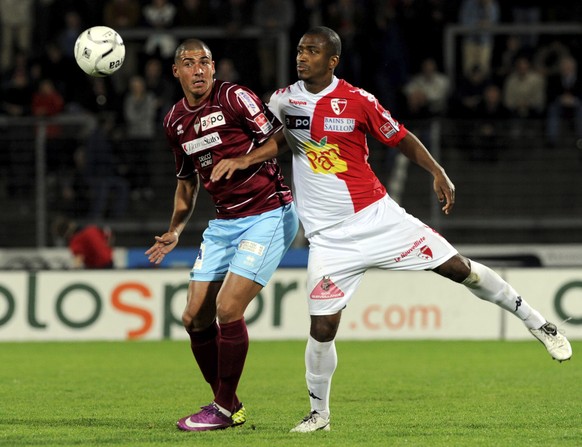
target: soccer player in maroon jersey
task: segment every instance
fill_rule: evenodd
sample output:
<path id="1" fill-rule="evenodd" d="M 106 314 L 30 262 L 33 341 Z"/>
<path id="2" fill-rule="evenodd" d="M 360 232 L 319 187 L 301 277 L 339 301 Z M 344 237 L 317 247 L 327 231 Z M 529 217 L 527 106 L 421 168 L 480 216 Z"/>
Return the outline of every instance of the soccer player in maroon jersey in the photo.
<path id="1" fill-rule="evenodd" d="M 463 256 L 438 233 L 408 213 L 391 199 L 369 166 L 366 134 L 370 134 L 387 146 L 394 147 L 434 176 L 434 190 L 445 214 L 451 213 L 455 200 L 455 188 L 444 170 L 415 136 L 393 118 L 374 96 L 334 76 L 334 70 L 340 61 L 341 43 L 337 32 L 325 27 L 315 27 L 303 35 L 298 45 L 296 60 L 299 81 L 272 94 L 268 106 L 285 125 L 284 133 L 293 153 L 293 180 L 299 215 L 309 242 L 309 253 L 307 287 L 311 325 L 305 354 L 306 378 L 312 411 L 291 431 L 303 433 L 330 429 L 329 397 L 332 377 L 337 365 L 337 355 L 334 342 L 343 310 L 351 300 L 365 272 L 371 268 L 394 270 L 431 270 L 455 282 L 462 284 L 477 297 L 497 305 L 519 318 L 535 337 L 542 342 L 551 356 L 558 361 L 568 360 L 572 354 L 570 343 L 564 336 L 493 270 Z M 274 150 L 280 148 L 266 147 L 235 160 L 224 160 L 213 170 L 212 179 L 229 178 L 252 163 L 278 155 Z"/>
<path id="2" fill-rule="evenodd" d="M 173 73 L 180 83 L 185 97 L 173 106 L 164 119 L 164 127 L 168 142 L 174 154 L 177 183 L 174 200 L 174 207 L 168 231 L 155 239 L 154 245 L 146 251 L 150 261 L 158 265 L 175 246 L 194 209 L 200 184 L 209 192 L 215 205 L 216 218 L 210 221 L 191 272 L 187 304 L 183 314 L 183 323 L 191 341 L 191 350 L 205 379 L 211 385 L 215 400 L 198 412 L 180 419 L 177 423 L 179 429 L 187 431 L 201 431 L 221 429 L 245 423 L 246 411 L 235 392 L 242 374 L 249 343 L 244 317 L 245 309 L 268 281 L 295 237 L 299 226 L 290 188 L 284 182 L 279 165 L 274 158 L 256 163 L 226 179 L 214 182 L 210 181 L 210 172 L 221 159 L 244 155 L 262 146 L 272 147 L 275 152 L 284 138 L 281 133 L 282 124 L 250 89 L 239 85 L 214 79 L 215 66 L 210 49 L 201 40 L 191 39 L 180 44 L 175 53 Z"/>

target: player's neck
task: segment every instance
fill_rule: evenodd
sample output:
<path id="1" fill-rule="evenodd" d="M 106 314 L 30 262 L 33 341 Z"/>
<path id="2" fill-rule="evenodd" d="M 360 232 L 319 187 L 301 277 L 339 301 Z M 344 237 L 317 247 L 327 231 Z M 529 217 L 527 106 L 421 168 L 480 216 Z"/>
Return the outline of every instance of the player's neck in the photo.
<path id="1" fill-rule="evenodd" d="M 309 93 L 314 94 L 318 94 L 329 86 L 332 82 L 334 78 L 326 78 L 321 80 L 315 81 L 304 80 L 304 84 L 305 88 Z"/>

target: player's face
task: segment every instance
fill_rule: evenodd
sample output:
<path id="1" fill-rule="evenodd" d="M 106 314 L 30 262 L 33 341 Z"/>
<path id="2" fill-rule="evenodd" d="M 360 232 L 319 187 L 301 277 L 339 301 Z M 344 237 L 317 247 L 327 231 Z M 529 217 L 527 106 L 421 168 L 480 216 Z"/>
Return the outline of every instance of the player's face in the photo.
<path id="1" fill-rule="evenodd" d="M 297 47 L 296 66 L 299 79 L 304 81 L 309 86 L 315 86 L 325 88 L 331 81 L 334 70 L 339 60 L 338 56 L 330 56 L 327 45 L 327 41 L 323 36 L 317 35 L 304 35 L 301 39 Z"/>
<path id="2" fill-rule="evenodd" d="M 198 48 L 194 49 L 187 49 L 181 52 L 178 59 L 173 66 L 173 73 L 180 83 L 184 93 L 190 105 L 195 105 L 205 100 L 210 94 L 213 83 L 213 79 L 215 72 L 214 62 L 210 53 L 205 48 Z"/>

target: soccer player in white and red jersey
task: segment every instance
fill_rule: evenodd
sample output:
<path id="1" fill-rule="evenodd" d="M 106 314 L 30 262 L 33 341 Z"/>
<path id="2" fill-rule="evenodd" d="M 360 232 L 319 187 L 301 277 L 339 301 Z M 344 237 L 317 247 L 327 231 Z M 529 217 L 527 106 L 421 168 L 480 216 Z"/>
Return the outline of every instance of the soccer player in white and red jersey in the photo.
<path id="1" fill-rule="evenodd" d="M 180 419 L 177 423 L 179 429 L 187 431 L 203 431 L 221 429 L 245 423 L 247 412 L 235 393 L 243 370 L 249 343 L 244 314 L 246 307 L 268 282 L 296 235 L 299 225 L 290 188 L 285 183 L 276 159 L 265 159 L 221 181 L 211 182 L 210 177 L 212 169 L 221 159 L 241 156 L 265 145 L 275 151 L 284 138 L 281 132 L 282 124 L 252 91 L 243 86 L 214 79 L 215 66 L 210 49 L 201 40 L 191 39 L 182 43 L 175 52 L 173 73 L 180 83 L 185 96 L 168 111 L 163 123 L 168 142 L 174 154 L 177 183 L 174 200 L 174 207 L 168 231 L 155 239 L 154 245 L 146 251 L 150 261 L 158 265 L 175 246 L 193 211 L 200 184 L 209 192 L 215 205 L 216 219 L 210 220 L 190 275 L 187 304 L 183 314 L 183 323 L 191 341 L 191 349 L 205 380 L 210 384 L 215 399 L 196 413 Z"/>
<path id="2" fill-rule="evenodd" d="M 397 149 L 432 175 L 434 190 L 445 214 L 451 213 L 455 199 L 455 188 L 443 168 L 435 161 L 421 141 L 392 117 L 373 95 L 333 75 L 340 59 L 341 43 L 338 34 L 327 27 L 315 27 L 303 35 L 297 48 L 296 65 L 299 81 L 274 93 L 268 106 L 284 124 L 284 132 L 293 154 L 293 184 L 298 213 L 309 242 L 307 290 L 311 325 L 305 354 L 306 378 L 312 410 L 291 432 L 308 432 L 330 429 L 330 412 L 329 403 L 331 380 L 337 365 L 337 356 L 334 341 L 339 325 L 342 311 L 350 301 L 365 272 L 371 268 L 394 270 L 430 270 L 465 286 L 477 297 L 496 304 L 521 319 L 534 336 L 542 342 L 552 357 L 561 361 L 569 359 L 572 353 L 568 340 L 493 270 L 463 256 L 438 233 L 408 213 L 391 199 L 369 165 L 366 133 L 387 145 Z M 224 160 L 216 166 L 210 178 L 216 180 L 228 178 L 250 164 L 278 155 L 272 151 L 285 149 L 265 147 L 234 160 Z"/>

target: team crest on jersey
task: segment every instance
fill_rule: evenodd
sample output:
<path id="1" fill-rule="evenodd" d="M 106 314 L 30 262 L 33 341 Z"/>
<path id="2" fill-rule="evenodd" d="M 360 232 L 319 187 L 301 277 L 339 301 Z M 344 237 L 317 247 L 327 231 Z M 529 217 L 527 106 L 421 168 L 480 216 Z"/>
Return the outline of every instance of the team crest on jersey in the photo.
<path id="1" fill-rule="evenodd" d="M 314 173 L 329 174 L 335 174 L 345 172 L 347 171 L 347 162 L 341 158 L 339 146 L 336 144 L 327 144 L 327 137 L 323 137 L 318 143 L 310 139 L 305 145 L 305 152 Z"/>
<path id="2" fill-rule="evenodd" d="M 347 105 L 347 100 L 345 99 L 333 98 L 335 99 L 331 99 L 331 107 L 333 111 L 336 115 L 341 115 L 345 109 Z"/>
<path id="3" fill-rule="evenodd" d="M 266 116 L 262 113 L 261 113 L 253 119 L 256 124 L 258 125 L 261 130 L 263 134 L 268 134 L 273 128 L 272 124 L 269 121 Z"/>
<path id="4" fill-rule="evenodd" d="M 422 259 L 426 261 L 429 261 L 433 259 L 433 255 L 432 251 L 429 246 L 425 245 L 421 247 L 420 248 L 417 256 Z"/>
<path id="5" fill-rule="evenodd" d="M 252 116 L 253 116 L 260 112 L 261 110 L 255 101 L 248 92 L 242 89 L 238 89 L 234 92 L 238 98 L 246 108 Z"/>
<path id="6" fill-rule="evenodd" d="M 194 129 L 197 135 L 200 129 L 201 123 L 199 117 L 197 117 L 193 125 Z"/>

